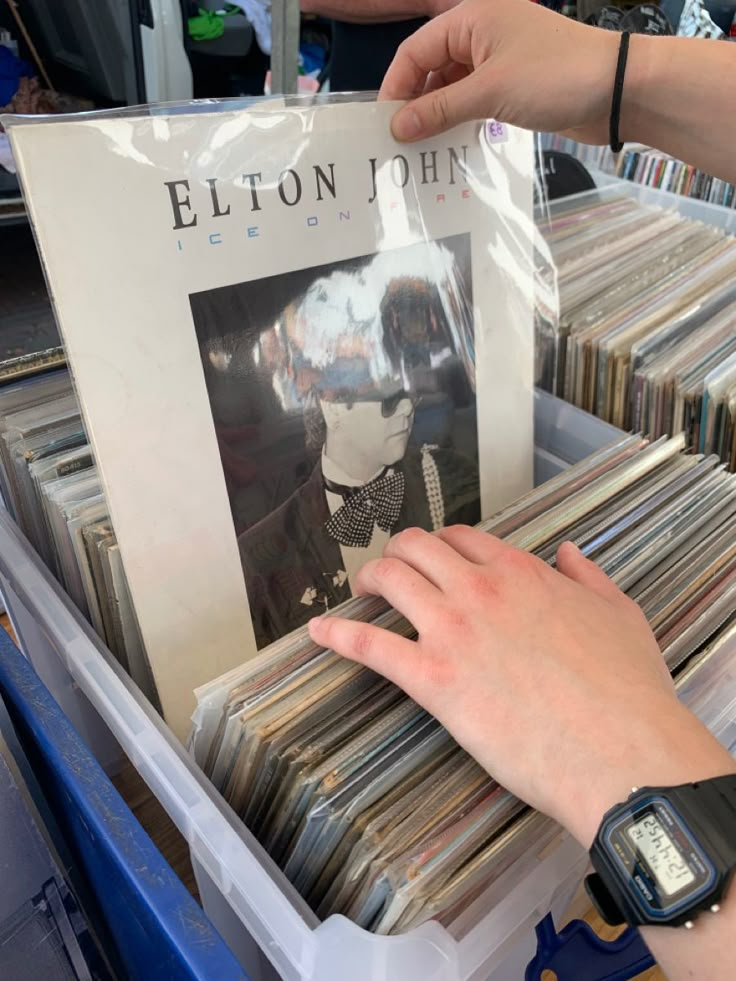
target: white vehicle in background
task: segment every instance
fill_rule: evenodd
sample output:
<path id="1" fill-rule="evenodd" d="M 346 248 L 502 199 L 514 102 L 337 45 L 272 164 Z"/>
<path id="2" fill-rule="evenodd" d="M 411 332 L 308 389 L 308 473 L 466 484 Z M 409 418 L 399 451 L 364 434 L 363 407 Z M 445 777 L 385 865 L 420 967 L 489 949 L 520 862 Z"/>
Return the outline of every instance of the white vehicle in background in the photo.
<path id="1" fill-rule="evenodd" d="M 168 102 L 192 99 L 192 71 L 185 47 L 182 8 L 180 0 L 144 0 L 137 3 L 138 8 L 147 6 L 151 16 L 139 19 L 141 55 L 145 93 L 145 102 Z"/>
<path id="2" fill-rule="evenodd" d="M 184 16 L 189 4 L 179 0 L 33 0 L 25 0 L 19 7 L 55 86 L 88 97 L 97 103 L 132 105 L 148 102 L 165 102 L 191 99 L 193 93 L 192 72 L 187 51 L 184 30 Z"/>

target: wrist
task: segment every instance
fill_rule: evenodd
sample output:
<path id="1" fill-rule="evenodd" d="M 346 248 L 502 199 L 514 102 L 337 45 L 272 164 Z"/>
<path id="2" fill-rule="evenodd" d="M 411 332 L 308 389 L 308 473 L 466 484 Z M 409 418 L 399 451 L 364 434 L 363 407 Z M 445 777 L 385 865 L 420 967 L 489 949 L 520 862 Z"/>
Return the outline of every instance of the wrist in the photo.
<path id="1" fill-rule="evenodd" d="M 661 88 L 667 85 L 668 68 L 673 54 L 671 39 L 646 35 L 632 34 L 629 40 L 629 49 L 623 89 L 619 132 L 622 142 L 652 143 L 652 126 L 655 122 L 656 104 Z"/>
<path id="2" fill-rule="evenodd" d="M 625 726 L 625 737 L 614 740 L 619 744 L 604 748 L 597 760 L 596 772 L 581 773 L 576 785 L 561 804 L 561 822 L 586 849 L 590 848 L 606 812 L 612 807 L 626 800 L 634 787 L 671 787 L 736 772 L 736 762 L 695 716 L 679 703 L 652 706 L 651 716 Z"/>

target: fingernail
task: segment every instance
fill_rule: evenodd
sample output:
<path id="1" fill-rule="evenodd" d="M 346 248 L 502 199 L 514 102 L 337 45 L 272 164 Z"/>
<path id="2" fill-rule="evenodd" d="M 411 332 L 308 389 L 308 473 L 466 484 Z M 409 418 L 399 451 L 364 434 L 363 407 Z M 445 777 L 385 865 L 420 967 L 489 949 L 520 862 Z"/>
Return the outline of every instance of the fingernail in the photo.
<path id="1" fill-rule="evenodd" d="M 401 141 L 409 141 L 417 139 L 422 135 L 422 124 L 419 116 L 414 109 L 408 107 L 399 111 L 394 117 L 392 125 L 392 131 L 395 138 Z"/>
<path id="2" fill-rule="evenodd" d="M 575 554 L 576 557 L 581 559 L 585 558 L 584 554 L 580 548 L 572 541 L 568 541 L 564 543 L 567 550 Z"/>

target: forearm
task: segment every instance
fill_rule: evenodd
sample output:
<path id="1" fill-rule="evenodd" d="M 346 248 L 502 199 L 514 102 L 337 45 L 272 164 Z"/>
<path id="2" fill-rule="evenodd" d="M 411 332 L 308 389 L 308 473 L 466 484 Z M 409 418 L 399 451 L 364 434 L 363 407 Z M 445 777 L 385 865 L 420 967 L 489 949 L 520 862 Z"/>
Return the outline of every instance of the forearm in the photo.
<path id="1" fill-rule="evenodd" d="M 623 93 L 620 133 L 622 139 L 647 144 L 694 165 L 715 176 L 736 182 L 736 131 L 732 124 L 733 107 L 736 103 L 736 47 L 729 43 L 706 40 L 635 35 L 631 39 Z"/>
<path id="2" fill-rule="evenodd" d="M 426 0 L 389 0 L 300 0 L 301 13 L 312 14 L 350 23 L 366 24 L 406 20 L 430 15 L 429 4 Z"/>

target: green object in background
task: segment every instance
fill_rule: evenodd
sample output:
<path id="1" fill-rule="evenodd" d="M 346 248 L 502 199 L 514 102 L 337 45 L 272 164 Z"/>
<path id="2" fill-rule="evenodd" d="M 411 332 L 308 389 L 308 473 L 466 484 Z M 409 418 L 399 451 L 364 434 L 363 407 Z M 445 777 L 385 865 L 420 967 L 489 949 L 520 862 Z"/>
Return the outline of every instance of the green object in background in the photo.
<path id="1" fill-rule="evenodd" d="M 225 30 L 224 19 L 229 16 L 242 13 L 241 7 L 226 3 L 223 9 L 218 11 L 209 11 L 199 8 L 198 15 L 188 19 L 188 32 L 193 41 L 207 41 L 214 40 L 222 36 Z"/>
<path id="2" fill-rule="evenodd" d="M 224 35 L 224 16 L 216 12 L 207 11 L 200 8 L 198 14 L 188 19 L 188 32 L 193 41 L 200 41 L 214 40 Z"/>

